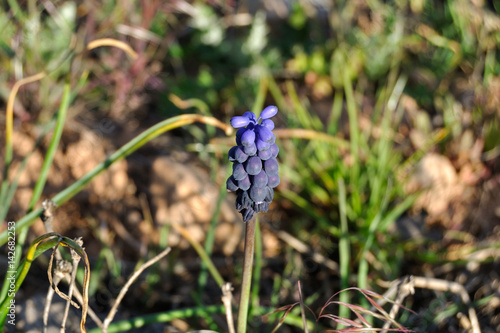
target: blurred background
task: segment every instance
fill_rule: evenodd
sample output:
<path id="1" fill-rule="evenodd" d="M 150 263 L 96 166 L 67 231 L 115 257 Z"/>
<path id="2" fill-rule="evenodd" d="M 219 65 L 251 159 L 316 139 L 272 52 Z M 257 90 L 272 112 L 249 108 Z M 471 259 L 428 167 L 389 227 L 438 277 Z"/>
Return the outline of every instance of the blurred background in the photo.
<path id="1" fill-rule="evenodd" d="M 50 198 L 76 181 L 136 135 L 166 118 L 189 113 L 212 116 L 228 124 L 231 117 L 249 110 L 258 112 L 268 105 L 277 105 L 276 134 L 280 152 L 281 181 L 269 213 L 260 214 L 261 232 L 252 305 L 251 328 L 256 332 L 271 332 L 280 316 L 260 317 L 280 307 L 299 301 L 297 282 L 301 282 L 303 299 L 316 315 L 331 295 L 349 286 L 385 293 L 391 282 L 410 274 L 420 278 L 414 293 L 399 300 L 412 311 L 401 311 L 395 320 L 412 330 L 431 332 L 478 332 L 500 332 L 500 0 L 293 1 L 181 0 L 55 1 L 5 0 L 0 7 L 0 106 L 3 111 L 16 81 L 45 71 L 43 79 L 21 86 L 14 105 L 13 161 L 10 181 L 20 169 L 17 189 L 1 212 L 2 228 L 25 215 L 54 128 L 65 81 L 70 83 L 73 93 L 59 144 L 41 198 Z M 90 305 L 102 320 L 127 278 L 138 265 L 170 245 L 173 249 L 166 259 L 147 270 L 130 289 L 115 321 L 191 307 L 220 305 L 221 291 L 190 243 L 171 226 L 179 223 L 207 250 L 224 279 L 233 283 L 235 298 L 239 297 L 243 223 L 234 208 L 234 195 L 225 192 L 225 181 L 230 171 L 226 152 L 235 142 L 222 131 L 206 125 L 191 125 L 164 134 L 106 171 L 55 212 L 54 230 L 66 236 L 82 238 L 91 262 Z M 39 331 L 41 311 L 49 284 L 45 281 L 48 256 L 37 259 L 17 297 L 19 329 Z M 206 328 L 227 332 L 222 311 L 218 309 L 145 326 L 140 332 L 175 332 Z M 89 42 L 107 37 L 123 42 L 138 54 L 136 59 L 117 47 L 86 48 Z M 300 308 L 294 309 L 280 331 L 301 332 Z M 6 115 L 0 112 L 0 158 L 4 164 Z M 432 278 L 460 285 L 462 293 L 422 282 Z M 341 296 L 349 303 L 371 306 L 361 294 L 354 291 Z M 27 243 L 46 232 L 42 222 L 37 220 L 29 229 Z M 322 318 L 322 329 L 335 328 L 335 323 Z M 342 311 L 332 305 L 327 311 L 337 314 Z M 57 323 L 57 310 L 50 317 Z"/>

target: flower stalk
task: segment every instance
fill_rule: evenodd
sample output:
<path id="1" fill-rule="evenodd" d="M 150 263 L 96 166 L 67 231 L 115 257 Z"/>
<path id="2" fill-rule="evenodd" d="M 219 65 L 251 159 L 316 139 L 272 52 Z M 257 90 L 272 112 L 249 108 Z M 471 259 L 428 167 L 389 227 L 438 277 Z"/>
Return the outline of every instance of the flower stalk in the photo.
<path id="1" fill-rule="evenodd" d="M 248 310 L 250 301 L 251 285 L 252 279 L 253 263 L 255 244 L 256 217 L 254 215 L 246 224 L 245 239 L 244 254 L 243 271 L 241 293 L 238 312 L 237 333 L 245 333 L 248 319 Z"/>

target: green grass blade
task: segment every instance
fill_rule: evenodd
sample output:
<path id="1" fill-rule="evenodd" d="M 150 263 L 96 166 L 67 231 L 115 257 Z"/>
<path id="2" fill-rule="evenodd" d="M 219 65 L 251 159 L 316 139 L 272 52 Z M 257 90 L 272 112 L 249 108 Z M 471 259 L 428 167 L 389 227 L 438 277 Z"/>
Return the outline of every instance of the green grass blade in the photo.
<path id="1" fill-rule="evenodd" d="M 56 205 L 60 205 L 71 199 L 75 195 L 81 191 L 85 186 L 97 176 L 110 167 L 114 163 L 123 159 L 153 139 L 167 131 L 196 122 L 201 122 L 222 128 L 229 132 L 228 126 L 222 123 L 215 118 L 202 116 L 194 114 L 186 114 L 167 119 L 151 127 L 120 148 L 108 158 L 74 183 L 53 197 L 52 200 Z M 29 213 L 19 220 L 16 224 L 17 233 L 23 228 L 31 225 L 38 216 L 42 213 L 42 209 L 40 208 Z M 7 237 L 7 231 L 0 233 L 0 246 L 6 243 Z"/>
<path id="2" fill-rule="evenodd" d="M 341 177 L 338 177 L 337 184 L 338 182 L 339 196 L 340 224 L 341 234 L 339 241 L 339 263 L 341 283 L 341 290 L 347 289 L 349 286 L 348 276 L 349 278 L 350 248 L 346 211 L 346 191 L 344 181 Z M 343 318 L 349 318 L 349 309 L 346 307 L 340 307 L 339 312 L 339 316 Z M 350 303 L 350 298 L 349 293 L 340 293 L 340 302 Z"/>

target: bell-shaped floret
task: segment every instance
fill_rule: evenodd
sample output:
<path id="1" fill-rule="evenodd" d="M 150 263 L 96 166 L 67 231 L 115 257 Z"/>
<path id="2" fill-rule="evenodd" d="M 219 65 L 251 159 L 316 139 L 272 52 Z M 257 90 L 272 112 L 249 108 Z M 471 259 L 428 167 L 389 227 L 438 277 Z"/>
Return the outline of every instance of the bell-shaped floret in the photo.
<path id="1" fill-rule="evenodd" d="M 256 145 L 257 144 L 253 144 L 249 146 L 243 146 L 243 150 L 246 155 L 250 156 L 254 156 L 257 152 L 258 151 Z"/>
<path id="2" fill-rule="evenodd" d="M 264 162 L 264 170 L 265 170 L 267 175 L 269 176 L 273 175 L 278 174 L 279 168 L 279 166 L 277 160 L 274 158 L 272 158 L 265 161 Z"/>
<path id="3" fill-rule="evenodd" d="M 226 187 L 228 191 L 237 191 L 239 187 L 238 186 L 237 181 L 233 178 L 235 177 L 231 176 L 227 179 L 226 183 Z"/>
<path id="4" fill-rule="evenodd" d="M 266 194 L 265 201 L 269 203 L 273 200 L 274 196 L 274 191 L 271 187 L 267 186 L 266 189 Z"/>
<path id="5" fill-rule="evenodd" d="M 234 163 L 233 166 L 233 178 L 238 181 L 241 180 L 247 176 L 247 172 L 246 172 L 244 167 L 243 164 L 239 163 Z"/>
<path id="6" fill-rule="evenodd" d="M 270 143 L 274 143 L 275 139 L 275 137 L 273 133 L 267 127 L 261 126 L 256 126 L 255 130 L 257 134 L 257 138 L 265 142 Z"/>
<path id="7" fill-rule="evenodd" d="M 235 156 L 235 152 L 238 147 L 236 146 L 235 146 L 231 148 L 228 153 L 228 157 L 229 161 L 234 162 L 236 160 Z"/>
<path id="8" fill-rule="evenodd" d="M 244 153 L 243 146 L 236 146 L 236 148 L 234 151 L 234 158 L 237 162 L 241 163 L 245 162 L 248 158 L 248 155 Z M 231 153 L 231 150 L 230 151 Z"/>
<path id="9" fill-rule="evenodd" d="M 276 174 L 268 176 L 268 183 L 267 185 L 272 188 L 274 188 L 278 186 L 280 182 L 280 179 L 279 174 Z"/>
<path id="10" fill-rule="evenodd" d="M 269 149 L 270 148 L 270 144 L 267 142 L 260 140 L 262 139 L 257 139 L 256 144 L 258 151 L 264 151 Z"/>
<path id="11" fill-rule="evenodd" d="M 272 144 L 270 147 L 270 151 L 271 151 L 273 159 L 274 158 L 276 158 L 279 152 L 279 148 L 276 144 Z"/>
<path id="12" fill-rule="evenodd" d="M 247 146 L 249 146 L 255 143 L 256 135 L 254 130 L 252 129 L 248 129 L 242 134 L 241 141 L 242 145 Z"/>
<path id="13" fill-rule="evenodd" d="M 279 109 L 275 106 L 268 106 L 261 112 L 260 117 L 262 119 L 267 119 L 271 118 L 277 114 L 278 110 Z"/>
<path id="14" fill-rule="evenodd" d="M 235 116 L 237 117 L 232 117 L 230 121 L 232 127 L 235 128 L 241 128 L 246 126 L 250 123 L 250 119 L 246 117 L 240 116 Z"/>
<path id="15" fill-rule="evenodd" d="M 261 126 L 262 126 L 272 131 L 275 127 L 275 125 L 273 121 L 269 119 L 264 119 L 263 121 L 262 119 Z"/>
<path id="16" fill-rule="evenodd" d="M 238 181 L 238 186 L 241 190 L 246 191 L 250 188 L 251 184 L 250 178 L 247 174 L 247 176 L 241 180 Z"/>
<path id="17" fill-rule="evenodd" d="M 258 175 L 253 176 L 253 185 L 257 187 L 265 187 L 268 183 L 268 177 L 264 170 L 263 170 L 257 174 Z"/>
<path id="18" fill-rule="evenodd" d="M 272 153 L 271 149 L 266 149 L 268 150 L 259 150 L 257 154 L 257 155 L 260 159 L 264 161 L 267 160 L 272 157 Z"/>
<path id="19" fill-rule="evenodd" d="M 254 185 L 250 188 L 249 194 L 251 199 L 256 203 L 258 203 L 263 202 L 266 197 L 267 193 L 266 187 L 258 187 Z"/>
<path id="20" fill-rule="evenodd" d="M 256 175 L 261 172 L 262 168 L 262 163 L 261 159 L 256 156 L 253 156 L 249 158 L 245 164 L 245 168 L 246 172 L 250 175 Z"/>

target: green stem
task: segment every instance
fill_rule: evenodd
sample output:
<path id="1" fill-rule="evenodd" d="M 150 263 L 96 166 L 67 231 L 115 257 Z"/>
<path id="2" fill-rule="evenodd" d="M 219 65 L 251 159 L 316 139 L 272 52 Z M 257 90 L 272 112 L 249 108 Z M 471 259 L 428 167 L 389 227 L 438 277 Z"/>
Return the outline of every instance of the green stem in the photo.
<path id="1" fill-rule="evenodd" d="M 349 283 L 348 279 L 349 275 L 350 251 L 350 247 L 348 235 L 348 226 L 346 212 L 346 190 L 343 178 L 338 177 L 339 200 L 340 218 L 340 229 L 341 233 L 339 241 L 339 260 L 341 284 L 341 290 L 347 289 L 349 287 Z M 348 318 L 350 310 L 345 306 L 341 306 L 339 310 L 339 316 L 342 318 Z M 342 292 L 339 297 L 340 301 L 347 305 L 350 301 L 348 292 Z"/>
<path id="2" fill-rule="evenodd" d="M 249 306 L 252 277 L 253 259 L 254 255 L 255 239 L 256 218 L 254 215 L 246 224 L 245 242 L 243 267 L 242 286 L 240 299 L 238 312 L 237 333 L 245 333 L 247 326 L 248 310 Z"/>
<path id="3" fill-rule="evenodd" d="M 263 252 L 262 243 L 262 238 L 259 221 L 256 216 L 255 239 L 255 257 L 254 261 L 255 261 L 253 277 L 253 284 L 251 300 L 252 308 L 252 315 L 254 315 L 254 310 L 258 308 L 259 304 L 259 293 L 260 281 L 262 266 L 262 250 Z"/>

